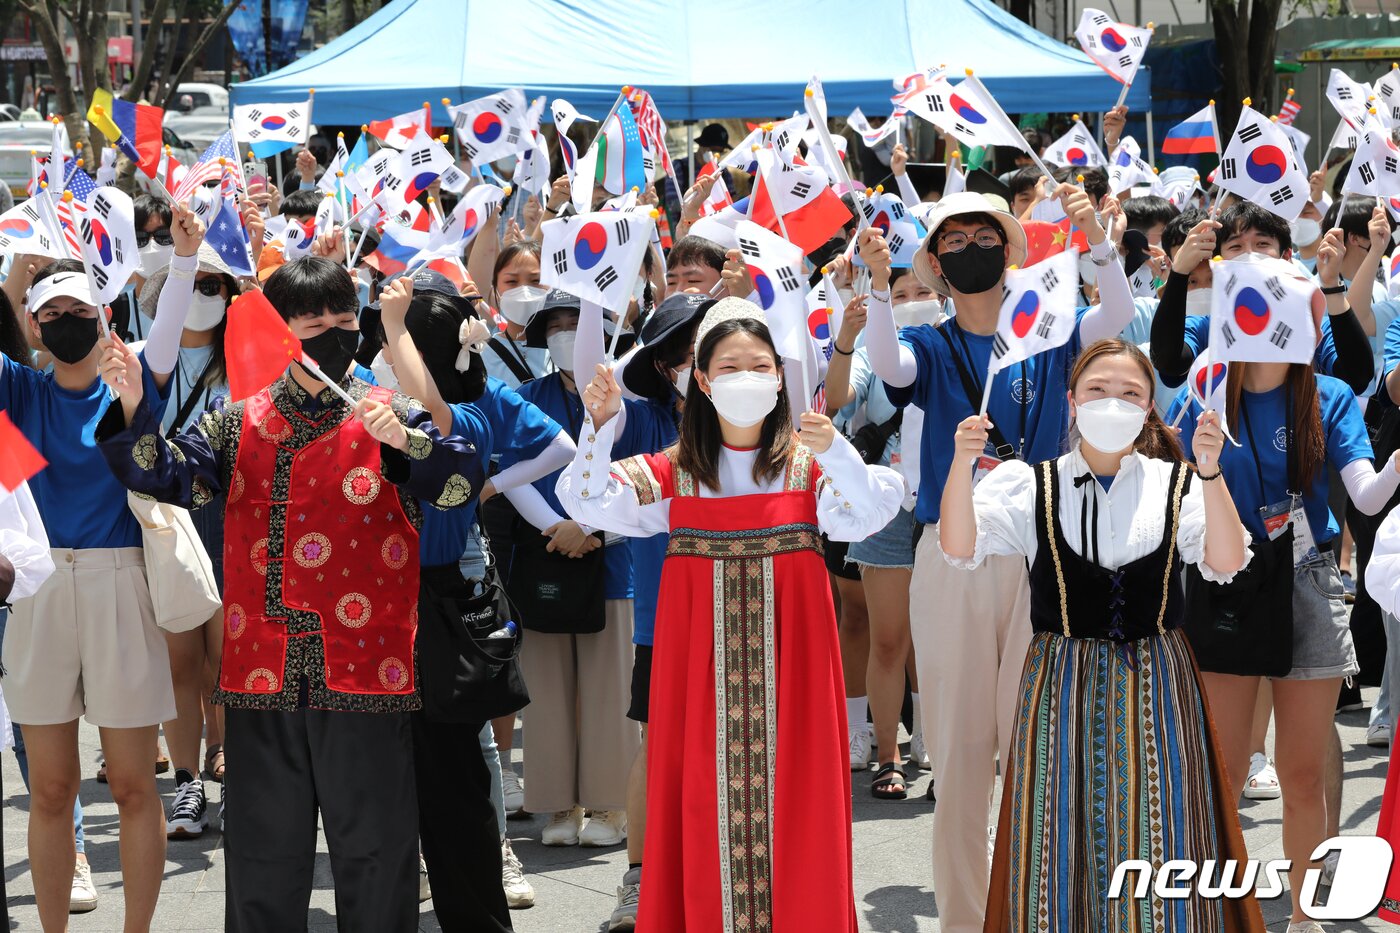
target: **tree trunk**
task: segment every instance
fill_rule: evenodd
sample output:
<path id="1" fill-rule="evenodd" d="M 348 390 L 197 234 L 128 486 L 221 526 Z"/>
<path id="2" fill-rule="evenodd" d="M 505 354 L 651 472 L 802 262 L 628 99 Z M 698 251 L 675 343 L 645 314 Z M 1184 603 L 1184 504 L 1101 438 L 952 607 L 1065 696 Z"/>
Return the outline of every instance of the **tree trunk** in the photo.
<path id="1" fill-rule="evenodd" d="M 1223 145 L 1237 123 L 1244 97 L 1249 96 L 1248 83 L 1249 71 L 1244 40 L 1249 28 L 1249 0 L 1211 0 L 1212 19 L 1221 74 L 1221 94 L 1216 104 L 1217 121 Z"/>
<path id="2" fill-rule="evenodd" d="M 132 81 L 122 98 L 133 102 L 142 99 L 149 83 L 159 49 L 160 28 L 165 18 L 170 4 L 170 0 L 154 0 L 149 21 L 151 26 L 146 30 L 140 56 L 135 65 Z"/>
<path id="3" fill-rule="evenodd" d="M 170 81 L 165 98 L 161 106 L 168 107 L 175 95 L 176 87 L 191 74 L 196 64 L 200 59 L 204 50 L 223 27 L 237 7 L 237 3 L 228 3 L 205 27 L 194 40 L 180 68 Z"/>
<path id="4" fill-rule="evenodd" d="M 58 29 L 58 13 L 56 4 L 51 0 L 21 0 L 21 5 L 30 16 L 49 61 L 62 63 L 66 61 Z M 85 131 L 82 114 L 77 113 L 77 101 L 70 73 L 65 65 L 51 70 L 57 97 L 58 112 L 65 121 L 70 140 L 81 140 Z"/>
<path id="5" fill-rule="evenodd" d="M 341 0 L 341 11 L 342 15 L 341 22 L 340 35 L 349 31 L 356 25 L 357 19 L 354 0 Z"/>

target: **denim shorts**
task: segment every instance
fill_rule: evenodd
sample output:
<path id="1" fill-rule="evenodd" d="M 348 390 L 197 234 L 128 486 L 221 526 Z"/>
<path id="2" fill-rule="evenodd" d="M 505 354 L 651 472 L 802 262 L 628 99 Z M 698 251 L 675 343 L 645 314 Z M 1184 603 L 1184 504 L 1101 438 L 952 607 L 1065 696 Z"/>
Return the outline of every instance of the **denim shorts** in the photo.
<path id="1" fill-rule="evenodd" d="M 1335 556 L 1332 552 L 1324 552 L 1318 559 L 1295 568 L 1293 599 L 1293 668 L 1281 679 L 1304 680 L 1343 678 L 1356 674 L 1359 670 L 1343 595 L 1343 588 Z"/>
<path id="2" fill-rule="evenodd" d="M 846 560 L 863 568 L 871 567 L 881 569 L 899 568 L 912 570 L 914 563 L 914 532 L 916 524 L 913 511 L 901 508 L 886 526 L 862 541 L 852 543 L 848 549 Z"/>

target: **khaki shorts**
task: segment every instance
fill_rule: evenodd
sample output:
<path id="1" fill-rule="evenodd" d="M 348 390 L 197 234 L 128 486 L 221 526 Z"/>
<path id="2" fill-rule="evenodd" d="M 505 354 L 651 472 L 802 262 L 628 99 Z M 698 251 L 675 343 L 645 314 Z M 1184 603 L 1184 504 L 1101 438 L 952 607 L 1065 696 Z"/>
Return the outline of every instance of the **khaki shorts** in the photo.
<path id="1" fill-rule="evenodd" d="M 168 654 L 163 632 L 156 624 L 140 548 L 52 549 L 56 571 L 34 597 L 17 602 L 6 628 L 3 647 L 4 695 L 14 722 L 30 725 L 63 724 L 83 716 L 94 726 L 113 728 L 148 727 L 176 717 Z"/>

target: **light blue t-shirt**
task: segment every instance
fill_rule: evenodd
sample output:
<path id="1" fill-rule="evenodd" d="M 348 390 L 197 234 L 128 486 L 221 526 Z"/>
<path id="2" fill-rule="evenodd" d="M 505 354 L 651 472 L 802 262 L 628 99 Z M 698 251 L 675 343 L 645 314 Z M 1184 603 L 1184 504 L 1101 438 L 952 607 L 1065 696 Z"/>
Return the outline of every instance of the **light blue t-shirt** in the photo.
<path id="1" fill-rule="evenodd" d="M 837 418 L 846 424 L 856 423 L 857 414 L 864 410 L 863 424 L 883 424 L 891 419 L 899 409 L 891 402 L 884 383 L 875 375 L 870 363 L 868 351 L 863 345 L 853 352 L 849 381 L 853 397 L 838 413 Z M 879 465 L 889 466 L 900 452 L 901 436 L 896 432 L 890 436 L 880 460 Z"/>

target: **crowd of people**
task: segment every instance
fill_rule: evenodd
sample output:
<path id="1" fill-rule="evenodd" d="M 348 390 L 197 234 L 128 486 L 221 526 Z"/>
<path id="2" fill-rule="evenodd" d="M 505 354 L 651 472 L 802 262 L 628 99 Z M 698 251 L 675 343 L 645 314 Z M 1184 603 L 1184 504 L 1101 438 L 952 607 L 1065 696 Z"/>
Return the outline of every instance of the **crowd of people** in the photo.
<path id="1" fill-rule="evenodd" d="M 1320 933 L 1301 897 L 1319 843 L 1337 834 L 1344 784 L 1335 712 L 1354 703 L 1362 668 L 1383 671 L 1367 742 L 1387 746 L 1400 705 L 1400 525 L 1387 519 L 1400 486 L 1400 304 L 1382 271 L 1397 225 L 1375 199 L 1341 195 L 1318 170 L 1300 220 L 1289 223 L 1262 205 L 1201 189 L 1182 203 L 1111 187 L 1105 169 L 1013 167 L 1000 194 L 917 190 L 902 143 L 878 158 L 928 232 L 907 267 L 897 267 L 884 229 L 851 221 L 809 263 L 814 284 L 829 276 L 843 310 L 827 351 L 784 357 L 742 252 L 689 232 L 716 184 L 745 184 L 742 169 L 689 176 L 729 141 L 715 124 L 669 189 L 677 239 L 649 252 L 632 302 L 614 313 L 541 281 L 541 225 L 573 210 L 565 174 L 537 201 L 491 218 L 460 258 L 461 282 L 427 268 L 391 275 L 330 229 L 299 259 L 262 235 L 269 216 L 315 221 L 317 157 L 302 149 L 288 194 L 271 186 L 243 195 L 257 275 L 239 278 L 210 246 L 192 207 L 145 194 L 134 200 L 140 267 L 117 302 L 99 303 L 82 262 L 8 254 L 0 310 L 0 405 L 49 465 L 0 501 L 3 694 L 29 796 L 28 859 L 43 930 L 98 905 L 84 851 L 78 718 L 99 727 L 105 780 L 118 807 L 126 929 L 150 928 L 168 849 L 217 825 L 227 851 L 227 929 L 255 933 L 304 929 L 319 823 L 329 847 L 340 930 L 411 931 L 428 895 L 444 930 L 503 931 L 536 897 L 507 833 L 510 817 L 544 814 L 543 846 L 627 847 L 610 931 L 854 930 L 851 794 L 904 801 L 916 770 L 928 770 L 932 853 L 931 888 L 942 930 L 1264 930 L 1255 898 L 1106 898 L 1119 863 L 1247 858 L 1236 802 L 1281 796 L 1292 933 Z M 1183 385 L 1209 338 L 1213 258 L 1281 259 L 1316 286 L 1314 363 L 1231 363 L 1219 411 Z M 1077 309 L 1070 339 L 990 375 L 1007 272 L 1028 262 L 1027 224 L 1050 202 L 1084 238 Z M 154 502 L 186 510 L 223 604 L 203 623 L 176 633 L 160 626 L 141 515 Z M 264 299 L 311 358 L 244 399 L 230 396 L 229 320 Z M 1384 664 L 1356 650 L 1352 601 L 1383 633 Z M 819 411 L 796 388 L 811 365 L 823 387 Z M 1103 119 L 1110 147 L 1125 125 L 1121 107 Z M 225 785 L 217 815 L 206 800 L 206 780 Z M 666 182 L 642 198 L 667 207 Z M 174 771 L 168 802 L 155 778 Z"/>

